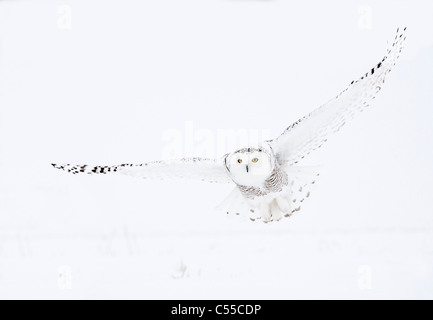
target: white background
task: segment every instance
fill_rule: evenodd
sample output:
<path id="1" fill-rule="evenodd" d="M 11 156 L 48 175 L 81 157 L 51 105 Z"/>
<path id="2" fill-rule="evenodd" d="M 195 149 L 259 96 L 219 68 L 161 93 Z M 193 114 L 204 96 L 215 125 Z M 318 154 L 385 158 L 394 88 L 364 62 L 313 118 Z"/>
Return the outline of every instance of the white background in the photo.
<path id="1" fill-rule="evenodd" d="M 429 1 L 298 1 L 198 0 L 168 1 L 0 1 L 0 298 L 110 298 L 183 299 L 198 298 L 237 299 L 344 298 L 433 298 L 433 111 L 433 4 Z M 253 223 L 212 210 L 232 190 L 232 186 L 183 181 L 150 181 L 114 176 L 74 176 L 52 169 L 49 163 L 108 164 L 155 161 L 172 153 L 206 155 L 232 151 L 230 143 L 217 144 L 222 132 L 239 129 L 250 134 L 250 139 L 275 137 L 287 126 L 337 94 L 352 81 L 380 61 L 398 26 L 408 26 L 408 39 L 404 53 L 372 107 L 361 114 L 308 160 L 322 165 L 322 177 L 300 214 L 275 224 Z"/>

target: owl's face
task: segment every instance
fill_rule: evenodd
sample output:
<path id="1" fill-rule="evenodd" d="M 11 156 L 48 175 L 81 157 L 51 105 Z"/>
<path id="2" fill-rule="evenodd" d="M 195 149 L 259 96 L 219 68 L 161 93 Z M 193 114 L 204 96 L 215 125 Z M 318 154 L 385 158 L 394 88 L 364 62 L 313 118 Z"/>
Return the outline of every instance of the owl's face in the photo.
<path id="1" fill-rule="evenodd" d="M 262 148 L 249 148 L 236 151 L 230 154 L 226 158 L 226 167 L 232 178 L 237 184 L 248 186 L 261 186 L 266 179 L 270 176 L 274 168 L 272 157 L 270 153 Z"/>

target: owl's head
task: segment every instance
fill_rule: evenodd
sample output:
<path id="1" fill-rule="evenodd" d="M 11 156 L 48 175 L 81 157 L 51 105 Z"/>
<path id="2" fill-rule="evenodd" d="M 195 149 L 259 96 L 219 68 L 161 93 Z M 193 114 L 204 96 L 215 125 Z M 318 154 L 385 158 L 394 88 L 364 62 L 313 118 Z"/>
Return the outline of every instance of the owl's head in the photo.
<path id="1" fill-rule="evenodd" d="M 274 157 L 270 148 L 266 147 L 258 147 L 256 148 L 247 148 L 241 149 L 229 154 L 225 158 L 225 165 L 227 170 L 234 182 L 241 185 L 248 186 L 261 186 L 266 179 L 270 176 L 275 167 Z"/>

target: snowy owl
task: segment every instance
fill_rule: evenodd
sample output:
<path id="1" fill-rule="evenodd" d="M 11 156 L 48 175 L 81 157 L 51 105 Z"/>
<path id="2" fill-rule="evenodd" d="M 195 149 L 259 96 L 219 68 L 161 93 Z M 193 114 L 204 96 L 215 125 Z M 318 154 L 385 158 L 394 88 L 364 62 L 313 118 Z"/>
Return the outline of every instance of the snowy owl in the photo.
<path id="1" fill-rule="evenodd" d="M 66 165 L 51 164 L 54 167 L 75 174 L 83 173 L 92 174 L 114 174 L 118 173 L 137 177 L 153 179 L 186 178 L 218 183 L 235 183 L 235 188 L 219 207 L 227 213 L 246 216 L 254 221 L 259 219 L 264 222 L 278 221 L 283 217 L 288 217 L 300 209 L 302 204 L 310 195 L 309 186 L 315 183 L 318 173 L 297 165 L 299 161 L 326 142 L 329 135 L 338 131 L 356 113 L 367 107 L 381 89 L 387 75 L 395 64 L 403 47 L 406 29 L 398 29 L 394 40 L 383 59 L 360 78 L 351 82 L 348 88 L 326 103 L 290 126 L 276 139 L 265 141 L 259 146 L 252 146 L 229 153 L 218 159 L 191 158 L 169 161 L 158 161 L 141 164 L 124 164 L 112 166 Z"/>

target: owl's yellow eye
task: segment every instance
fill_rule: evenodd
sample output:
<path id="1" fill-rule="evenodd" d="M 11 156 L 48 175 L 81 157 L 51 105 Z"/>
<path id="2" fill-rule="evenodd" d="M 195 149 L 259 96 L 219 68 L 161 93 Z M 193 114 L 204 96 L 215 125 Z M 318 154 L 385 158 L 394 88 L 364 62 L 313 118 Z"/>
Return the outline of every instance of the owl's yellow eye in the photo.
<path id="1" fill-rule="evenodd" d="M 242 159 L 238 159 L 237 161 L 238 163 L 242 163 Z"/>
<path id="2" fill-rule="evenodd" d="M 258 158 L 254 158 L 251 160 L 253 163 L 256 163 L 260 160 Z"/>

